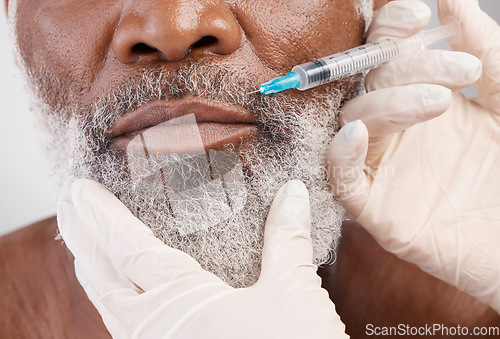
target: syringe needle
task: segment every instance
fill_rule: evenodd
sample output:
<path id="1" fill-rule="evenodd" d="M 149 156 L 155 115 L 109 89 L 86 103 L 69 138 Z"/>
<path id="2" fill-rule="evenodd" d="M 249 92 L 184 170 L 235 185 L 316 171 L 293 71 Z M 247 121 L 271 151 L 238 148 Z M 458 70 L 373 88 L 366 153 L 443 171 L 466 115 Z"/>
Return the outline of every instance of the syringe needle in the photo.
<path id="1" fill-rule="evenodd" d="M 256 93 L 260 92 L 260 88 L 259 90 L 253 91 L 246 94 L 247 95 L 255 94 Z"/>

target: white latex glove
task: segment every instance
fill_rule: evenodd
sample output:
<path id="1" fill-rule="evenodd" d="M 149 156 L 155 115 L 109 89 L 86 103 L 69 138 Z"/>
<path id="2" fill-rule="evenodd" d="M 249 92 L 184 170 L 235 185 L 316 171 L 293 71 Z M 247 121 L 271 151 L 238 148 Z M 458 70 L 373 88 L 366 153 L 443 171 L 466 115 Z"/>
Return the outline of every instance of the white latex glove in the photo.
<path id="1" fill-rule="evenodd" d="M 479 99 L 471 99 L 455 91 L 475 82 L 480 75 L 481 65 L 477 59 L 465 53 L 441 51 L 430 51 L 406 57 L 371 72 L 366 79 L 367 94 L 356 98 L 345 105 L 342 116 L 345 125 L 332 143 L 329 155 L 332 183 L 335 192 L 345 207 L 377 240 L 385 249 L 408 261 L 416 264 L 425 271 L 488 303 L 500 313 L 500 45 L 500 27 L 480 9 L 477 0 L 440 0 L 440 17 L 451 15 L 460 21 L 463 32 L 462 40 L 454 49 L 472 54 L 481 60 L 484 70 L 477 84 Z M 369 40 L 376 40 L 385 37 L 406 37 L 422 29 L 427 22 L 430 12 L 421 1 L 393 1 L 382 8 L 369 31 Z"/>
<path id="2" fill-rule="evenodd" d="M 72 189 L 72 201 L 61 201 L 58 207 L 58 222 L 61 234 L 75 258 L 77 276 L 88 296 L 100 313 L 109 331 L 115 338 L 180 338 L 184 339 L 223 338 L 346 338 L 344 327 L 326 290 L 321 288 L 321 280 L 316 273 L 317 267 L 313 264 L 312 245 L 310 237 L 310 209 L 307 188 L 299 181 L 291 181 L 279 191 L 273 202 L 266 224 L 261 277 L 255 285 L 248 288 L 236 289 L 229 286 L 214 275 L 202 269 L 196 261 L 185 253 L 166 246 L 117 199 L 97 182 L 81 179 L 74 183 Z"/>

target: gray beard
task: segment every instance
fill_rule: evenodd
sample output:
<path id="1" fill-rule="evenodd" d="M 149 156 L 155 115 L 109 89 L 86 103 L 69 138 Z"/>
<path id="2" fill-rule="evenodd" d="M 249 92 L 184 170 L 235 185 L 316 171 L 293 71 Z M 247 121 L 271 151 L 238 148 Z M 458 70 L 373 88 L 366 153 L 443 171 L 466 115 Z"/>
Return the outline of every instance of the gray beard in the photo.
<path id="1" fill-rule="evenodd" d="M 334 249 L 339 238 L 343 211 L 330 192 L 326 168 L 326 151 L 336 128 L 337 116 L 342 100 L 353 94 L 354 82 L 344 82 L 344 93 L 334 89 L 320 95 L 311 90 L 311 100 L 300 102 L 284 94 L 265 97 L 259 95 L 245 96 L 251 85 L 246 81 L 212 67 L 191 64 L 169 75 L 156 68 L 146 69 L 134 83 L 120 87 L 110 95 L 99 99 L 90 107 L 81 108 L 74 106 L 57 107 L 48 104 L 50 92 L 34 74 L 30 79 L 36 93 L 40 120 L 46 153 L 52 163 L 60 197 L 68 196 L 70 184 L 77 178 L 89 178 L 100 182 L 119 198 L 131 212 L 153 231 L 164 243 L 187 253 L 196 259 L 202 267 L 218 276 L 235 288 L 253 285 L 259 277 L 265 220 L 274 196 L 281 186 L 290 180 L 297 179 L 305 183 L 310 193 L 313 247 L 315 264 L 326 264 L 334 258 Z M 230 149 L 222 151 L 232 159 L 231 168 L 241 166 L 241 175 L 232 188 L 225 187 L 226 199 L 215 199 L 207 188 L 208 180 L 198 185 L 197 203 L 192 201 L 192 194 L 173 201 L 171 195 L 178 193 L 172 187 L 169 193 L 164 181 L 174 168 L 190 167 L 188 175 L 203 175 L 190 158 L 147 159 L 148 174 L 131 177 L 130 170 L 131 157 L 109 148 L 104 136 L 109 127 L 121 114 L 151 100 L 164 99 L 175 100 L 187 94 L 240 105 L 256 114 L 259 133 L 257 141 L 240 154 Z M 172 203 L 189 204 L 189 209 L 172 211 Z M 223 215 L 209 212 L 225 210 Z"/>

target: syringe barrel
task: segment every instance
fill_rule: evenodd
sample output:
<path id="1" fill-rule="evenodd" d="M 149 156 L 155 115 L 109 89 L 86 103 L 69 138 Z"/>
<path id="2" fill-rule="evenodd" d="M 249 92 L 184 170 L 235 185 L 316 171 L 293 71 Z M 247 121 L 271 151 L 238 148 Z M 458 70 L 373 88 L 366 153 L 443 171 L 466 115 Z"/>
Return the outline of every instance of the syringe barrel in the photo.
<path id="1" fill-rule="evenodd" d="M 368 44 L 335 54 L 310 62 L 295 66 L 292 71 L 298 74 L 301 80 L 301 84 L 298 90 L 305 90 L 340 79 L 354 75 L 383 65 L 401 54 L 401 42 L 405 44 L 410 43 L 416 43 L 416 41 L 398 41 L 388 39 L 383 41 Z M 409 49 L 415 49 L 414 45 Z M 405 46 L 405 50 L 410 46 Z"/>

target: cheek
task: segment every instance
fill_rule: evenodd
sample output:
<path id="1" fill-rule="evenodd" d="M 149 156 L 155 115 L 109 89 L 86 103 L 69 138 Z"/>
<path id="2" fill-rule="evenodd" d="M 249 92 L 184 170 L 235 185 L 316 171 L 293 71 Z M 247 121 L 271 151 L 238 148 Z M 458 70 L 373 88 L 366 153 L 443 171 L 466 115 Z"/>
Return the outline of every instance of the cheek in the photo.
<path id="1" fill-rule="evenodd" d="M 271 2 L 255 1 L 241 8 L 239 12 L 239 21 L 254 51 L 266 66 L 280 73 L 287 71 L 294 65 L 332 54 L 361 44 L 365 25 L 359 16 L 352 0 L 328 0 L 288 1 L 280 0 Z"/>
<path id="2" fill-rule="evenodd" d="M 23 33 L 18 35 L 18 42 L 22 58 L 32 73 L 36 74 L 41 72 L 50 74 L 53 78 L 57 78 L 60 86 L 64 86 L 73 93 L 78 94 L 88 91 L 95 76 L 106 60 L 113 30 L 113 22 L 120 17 L 114 14 L 119 12 L 113 10 L 113 6 L 104 1 L 100 3 L 89 1 L 84 1 L 77 5 L 73 2 L 67 4 L 63 1 L 54 1 L 43 4 L 34 1 L 33 4 L 19 6 L 17 26 L 16 30 Z"/>

